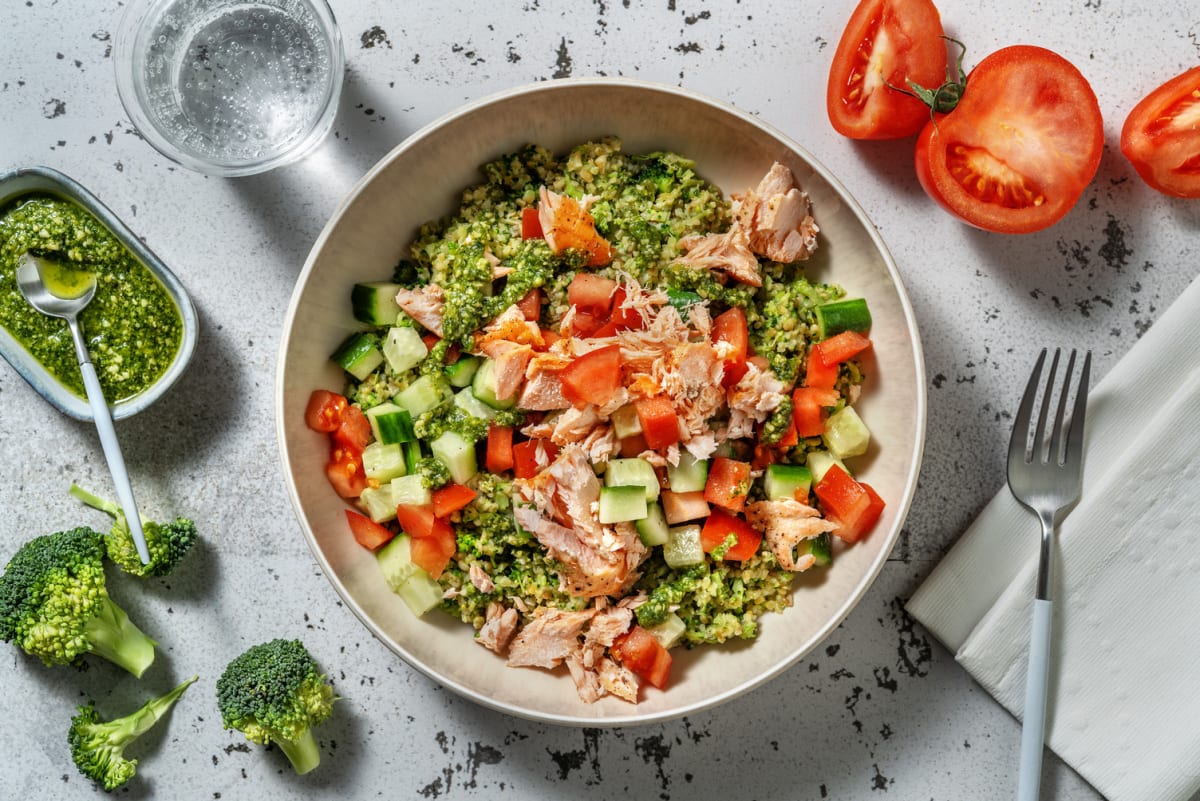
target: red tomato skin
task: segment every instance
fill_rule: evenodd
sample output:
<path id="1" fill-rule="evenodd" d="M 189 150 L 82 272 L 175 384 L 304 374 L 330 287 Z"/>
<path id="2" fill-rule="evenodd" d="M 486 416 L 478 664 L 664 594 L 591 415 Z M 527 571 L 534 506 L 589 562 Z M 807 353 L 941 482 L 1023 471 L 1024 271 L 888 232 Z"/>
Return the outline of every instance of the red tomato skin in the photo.
<path id="1" fill-rule="evenodd" d="M 540 223 L 538 211 L 536 207 L 526 207 L 522 209 L 521 226 L 521 235 L 524 240 L 544 238 L 544 233 Z"/>
<path id="2" fill-rule="evenodd" d="M 540 288 L 534 288 L 521 299 L 516 305 L 520 309 L 525 320 L 535 322 L 540 318 L 542 295 Z"/>
<path id="3" fill-rule="evenodd" d="M 748 325 L 744 309 L 734 306 L 719 315 L 713 320 L 711 338 L 714 343 L 723 341 L 732 346 L 732 350 L 723 360 L 724 371 L 721 383 L 723 387 L 728 388 L 736 385 L 748 370 L 747 361 L 749 350 Z"/>
<path id="4" fill-rule="evenodd" d="M 365 474 L 359 453 L 344 449 L 335 448 L 325 469 L 327 477 L 333 487 L 339 496 L 347 499 L 358 498 L 367 486 Z"/>
<path id="5" fill-rule="evenodd" d="M 394 537 L 394 532 L 365 516 L 352 510 L 345 510 L 349 526 L 357 542 L 364 547 L 374 551 Z"/>
<path id="6" fill-rule="evenodd" d="M 659 689 L 664 689 L 668 681 L 672 658 L 667 650 L 645 629 L 635 624 L 629 631 L 615 638 L 611 650 L 613 657 L 624 666 L 644 680 Z"/>
<path id="7" fill-rule="evenodd" d="M 591 403 L 599 406 L 610 400 L 620 387 L 621 377 L 620 346 L 615 344 L 596 349 L 577 358 L 559 373 L 563 395 L 567 400 L 576 405 Z"/>
<path id="8" fill-rule="evenodd" d="M 967 89 L 955 110 L 927 123 L 915 145 L 915 166 L 919 182 L 930 197 L 958 219 L 980 229 L 1000 233 L 1019 234 L 1040 231 L 1056 223 L 1073 208 L 1097 171 L 1104 146 L 1103 121 L 1096 95 L 1080 71 L 1058 54 L 1040 47 L 1019 44 L 996 51 L 981 61 L 967 77 Z M 997 171 L 982 176 L 978 166 L 993 167 Z M 994 181 L 999 171 L 1003 180 Z"/>
<path id="9" fill-rule="evenodd" d="M 813 489 L 827 517 L 840 524 L 833 533 L 847 543 L 854 543 L 873 528 L 881 515 L 885 505 L 881 497 L 867 484 L 857 481 L 837 465 L 832 465 Z"/>
<path id="10" fill-rule="evenodd" d="M 829 365 L 822 359 L 816 345 L 809 348 L 809 353 L 806 363 L 806 372 L 804 383 L 806 387 L 832 390 L 836 384 L 839 374 L 839 368 L 837 364 Z"/>
<path id="11" fill-rule="evenodd" d="M 660 450 L 678 442 L 680 438 L 678 420 L 672 402 L 663 395 L 636 400 L 635 406 L 644 438 L 649 449 Z"/>
<path id="12" fill-rule="evenodd" d="M 513 469 L 513 428 L 509 426 L 498 426 L 492 423 L 489 427 L 486 449 L 485 464 L 488 471 L 494 473 L 500 473 Z"/>
<path id="13" fill-rule="evenodd" d="M 350 404 L 345 409 L 338 427 L 332 434 L 332 439 L 335 447 L 348 449 L 360 454 L 370 441 L 372 433 L 369 421 L 359 407 Z"/>
<path id="14" fill-rule="evenodd" d="M 856 331 L 844 331 L 820 342 L 812 347 L 823 364 L 827 366 L 837 365 L 855 357 L 872 345 L 870 339 Z"/>
<path id="15" fill-rule="evenodd" d="M 468 505 L 477 495 L 476 491 L 462 484 L 449 483 L 433 491 L 431 495 L 431 502 L 434 515 L 439 518 L 444 518 Z"/>
<path id="16" fill-rule="evenodd" d="M 313 391 L 307 404 L 305 414 L 305 420 L 310 429 L 323 433 L 330 433 L 337 430 L 349 401 L 344 396 L 327 390 L 319 389 Z"/>
<path id="17" fill-rule="evenodd" d="M 725 457 L 718 456 L 713 459 L 704 490 L 704 498 L 708 503 L 736 512 L 743 510 L 750 488 L 750 476 L 751 466 L 748 462 L 744 462 Z"/>
<path id="18" fill-rule="evenodd" d="M 614 293 L 617 287 L 617 281 L 591 273 L 579 272 L 572 279 L 567 290 L 568 302 L 580 312 L 585 312 L 606 319 L 612 307 Z"/>
<path id="19" fill-rule="evenodd" d="M 815 437 L 824 433 L 826 416 L 825 409 L 836 404 L 840 396 L 835 390 L 823 388 L 801 387 L 793 391 L 793 420 L 798 437 Z"/>
<path id="20" fill-rule="evenodd" d="M 1120 143 L 1121 151 L 1134 167 L 1141 178 L 1152 188 L 1167 195 L 1184 198 L 1200 198 L 1200 130 L 1194 125 L 1178 121 L 1189 118 L 1179 113 L 1190 107 L 1194 108 L 1200 101 L 1194 93 L 1200 90 L 1200 65 L 1165 82 L 1147 95 L 1132 108 L 1123 125 Z"/>
<path id="21" fill-rule="evenodd" d="M 947 56 L 940 15 L 931 0 L 862 0 L 853 12 L 839 42 L 832 61 L 826 95 L 827 113 L 835 130 L 847 137 L 857 139 L 898 139 L 916 134 L 929 119 L 930 110 L 921 100 L 886 85 L 907 88 L 907 79 L 933 90 L 945 81 Z M 885 32 L 887 51 L 876 52 L 881 30 Z M 866 78 L 872 78 L 872 87 L 864 93 Z"/>
<path id="22" fill-rule="evenodd" d="M 701 546 L 706 553 L 710 553 L 724 542 L 731 532 L 736 536 L 737 542 L 724 554 L 724 561 L 744 561 L 754 556 L 757 552 L 763 538 L 762 533 L 755 529 L 744 519 L 720 509 L 713 509 L 701 529 Z"/>

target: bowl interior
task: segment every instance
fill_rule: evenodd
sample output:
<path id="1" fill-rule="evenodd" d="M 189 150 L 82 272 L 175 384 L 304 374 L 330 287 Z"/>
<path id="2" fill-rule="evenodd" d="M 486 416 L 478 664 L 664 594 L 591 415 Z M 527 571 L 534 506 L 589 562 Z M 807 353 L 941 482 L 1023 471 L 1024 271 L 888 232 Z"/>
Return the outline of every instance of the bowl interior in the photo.
<path id="1" fill-rule="evenodd" d="M 426 127 L 391 152 L 364 177 L 335 214 L 313 248 L 298 283 L 285 321 L 277 380 L 277 424 L 285 478 L 304 534 L 337 591 L 371 631 L 405 660 L 439 682 L 483 704 L 524 717 L 551 722 L 594 726 L 650 722 L 709 707 L 758 685 L 800 659 L 841 622 L 875 577 L 897 538 L 915 486 L 924 434 L 925 407 L 924 380 L 917 329 L 894 263 L 871 223 L 831 175 L 801 148 L 758 121 L 723 104 L 671 87 L 607 79 L 546 82 L 485 99 Z M 758 640 L 673 652 L 672 684 L 666 692 L 646 689 L 638 706 L 607 698 L 591 706 L 581 701 L 565 672 L 506 668 L 501 658 L 472 642 L 470 628 L 436 611 L 416 620 L 385 585 L 373 557 L 347 533 L 342 502 L 324 479 L 327 437 L 308 431 L 303 421 L 304 406 L 313 388 L 340 389 L 344 379 L 328 355 L 356 327 L 347 299 L 354 282 L 387 279 L 421 223 L 456 210 L 462 189 L 481 181 L 480 164 L 529 143 L 539 143 L 556 152 L 604 135 L 620 136 L 625 153 L 670 149 L 696 160 L 698 172 L 730 194 L 753 186 L 775 159 L 791 168 L 811 198 L 821 235 L 819 250 L 806 271 L 811 279 L 841 283 L 851 296 L 866 296 L 872 313 L 874 353 L 866 363 L 869 376 L 859 409 L 874 435 L 871 453 L 858 459 L 859 474 L 888 501 L 882 521 L 867 539 L 837 553 L 831 570 L 796 577 L 792 610 L 764 615 Z"/>
<path id="2" fill-rule="evenodd" d="M 90 192 L 68 176 L 46 167 L 31 167 L 0 175 L 0 210 L 27 194 L 49 195 L 71 201 L 89 213 L 112 233 L 157 279 L 171 298 L 180 315 L 182 326 L 180 345 L 169 367 L 155 383 L 140 393 L 109 405 L 113 419 L 120 420 L 144 410 L 170 388 L 183 373 L 195 348 L 198 332 L 195 310 L 182 284 L 158 257 L 117 217 Z M 74 394 L 48 371 L 0 325 L 0 353 L 34 389 L 55 407 L 72 418 L 89 421 L 94 417 L 87 398 Z"/>

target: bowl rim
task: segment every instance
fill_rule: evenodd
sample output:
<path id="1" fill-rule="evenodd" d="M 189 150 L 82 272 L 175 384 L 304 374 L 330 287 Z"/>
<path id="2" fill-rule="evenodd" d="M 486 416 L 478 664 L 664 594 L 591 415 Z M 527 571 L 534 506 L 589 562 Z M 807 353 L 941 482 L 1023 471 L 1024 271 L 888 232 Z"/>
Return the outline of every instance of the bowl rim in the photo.
<path id="1" fill-rule="evenodd" d="M 490 709 L 528 720 L 559 725 L 601 728 L 658 723 L 710 709 L 761 686 L 786 671 L 827 638 L 843 622 L 873 584 L 895 546 L 915 495 L 926 436 L 927 394 L 923 353 L 913 309 L 894 259 L 873 222 L 850 192 L 812 153 L 778 129 L 724 101 L 688 89 L 646 80 L 621 77 L 572 77 L 524 84 L 485 95 L 443 114 L 410 134 L 382 157 L 348 190 L 313 244 L 298 277 L 283 320 L 276 367 L 275 417 L 280 462 L 287 493 L 305 540 L 325 576 L 346 605 L 373 636 L 410 666 L 437 684 Z M 690 101 L 710 106 L 753 126 L 800 156 L 834 191 L 864 229 L 879 254 L 894 285 L 911 344 L 916 385 L 914 399 L 919 410 L 903 491 L 895 501 L 898 514 L 887 544 L 853 586 L 845 600 L 813 636 L 808 647 L 797 650 L 775 664 L 720 693 L 688 705 L 650 713 L 637 714 L 638 705 L 631 706 L 632 713 L 599 718 L 534 711 L 489 697 L 430 669 L 404 647 L 387 636 L 336 577 L 304 514 L 293 474 L 283 413 L 285 388 L 285 361 L 296 319 L 298 301 L 321 252 L 334 229 L 367 186 L 397 158 L 432 133 L 458 119 L 517 96 L 582 86 L 617 87 L 674 95 Z"/>
<path id="2" fill-rule="evenodd" d="M 193 303 L 182 283 L 158 256 L 107 206 L 81 184 L 66 174 L 46 166 L 33 166 L 16 169 L 0 174 L 0 210 L 25 195 L 47 194 L 73 202 L 94 217 L 159 280 L 178 309 L 181 320 L 180 344 L 171 364 L 158 380 L 133 397 L 109 403 L 113 420 L 120 420 L 136 414 L 152 404 L 177 382 L 192 358 L 198 337 L 198 319 Z M 79 421 L 93 421 L 93 414 L 88 400 L 73 393 L 50 374 L 4 327 L 0 325 L 0 354 L 34 390 L 61 412 Z"/>

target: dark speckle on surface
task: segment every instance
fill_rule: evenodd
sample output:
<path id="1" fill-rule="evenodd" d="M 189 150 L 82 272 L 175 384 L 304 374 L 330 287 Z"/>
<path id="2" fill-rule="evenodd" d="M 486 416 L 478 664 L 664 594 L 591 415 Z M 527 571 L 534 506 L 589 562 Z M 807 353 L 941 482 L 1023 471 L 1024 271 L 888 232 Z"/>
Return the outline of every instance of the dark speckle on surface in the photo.
<path id="1" fill-rule="evenodd" d="M 600 730 L 593 728 L 581 729 L 583 738 L 583 747 L 579 749 L 564 751 L 547 750 L 558 769 L 558 779 L 566 780 L 572 771 L 581 769 L 589 765 L 591 769 L 591 775 L 583 780 L 586 785 L 598 784 L 601 780 L 601 774 L 599 756 L 599 748 Z"/>
<path id="2" fill-rule="evenodd" d="M 573 69 L 573 62 L 569 51 L 567 38 L 563 37 L 561 40 L 556 52 L 555 70 L 551 76 L 556 79 L 570 77 Z"/>
<path id="3" fill-rule="evenodd" d="M 370 49 L 382 44 L 391 50 L 392 44 L 385 30 L 381 27 L 377 25 L 365 31 L 361 34 L 360 39 L 361 47 L 365 49 Z"/>
<path id="4" fill-rule="evenodd" d="M 66 104 L 62 99 L 52 98 L 43 105 L 43 116 L 48 119 L 54 119 L 63 116 L 66 112 Z"/>

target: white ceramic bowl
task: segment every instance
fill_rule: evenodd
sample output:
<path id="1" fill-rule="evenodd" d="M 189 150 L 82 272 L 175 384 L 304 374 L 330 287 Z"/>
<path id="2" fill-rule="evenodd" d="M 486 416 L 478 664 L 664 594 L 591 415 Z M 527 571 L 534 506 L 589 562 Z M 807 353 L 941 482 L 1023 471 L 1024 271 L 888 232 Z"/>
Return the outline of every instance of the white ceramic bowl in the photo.
<path id="1" fill-rule="evenodd" d="M 439 683 L 486 706 L 526 718 L 555 723 L 591 726 L 625 725 L 669 719 L 716 705 L 774 678 L 818 645 L 848 614 L 878 574 L 898 536 L 914 492 L 922 453 L 926 408 L 925 385 L 917 326 L 894 263 L 870 220 L 834 177 L 802 148 L 762 122 L 723 103 L 669 86 L 615 79 L 569 79 L 522 87 L 477 101 L 425 127 L 398 146 L 367 173 L 340 206 L 316 242 L 301 273 L 284 324 L 277 377 L 276 414 L 283 471 L 304 536 L 337 592 L 372 633 L 411 665 Z M 810 195 L 821 232 L 820 246 L 807 271 L 810 278 L 843 284 L 851 295 L 867 297 L 872 312 L 874 353 L 865 364 L 869 377 L 859 409 L 875 437 L 870 455 L 855 460 L 861 476 L 888 501 L 881 522 L 865 540 L 836 554 L 832 568 L 796 577 L 793 608 L 761 618 L 761 635 L 754 641 L 676 650 L 670 686 L 664 693 L 648 687 L 637 706 L 607 697 L 592 705 L 581 702 L 566 672 L 507 668 L 501 658 L 473 642 L 471 628 L 435 610 L 419 620 L 387 589 L 371 553 L 358 545 L 348 531 L 341 501 L 328 484 L 322 469 L 328 457 L 328 437 L 306 429 L 302 414 L 312 389 L 343 387 L 342 374 L 328 356 L 355 326 L 348 298 L 354 282 L 387 279 L 421 223 L 456 210 L 463 189 L 480 181 L 479 165 L 531 142 L 560 152 L 593 138 L 619 135 L 628 154 L 669 148 L 696 160 L 698 172 L 728 193 L 753 186 L 775 159 L 789 166 Z"/>

